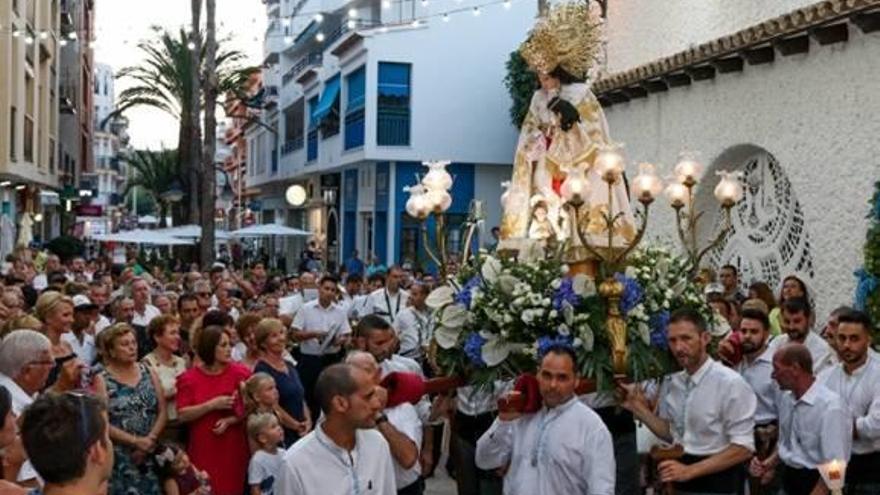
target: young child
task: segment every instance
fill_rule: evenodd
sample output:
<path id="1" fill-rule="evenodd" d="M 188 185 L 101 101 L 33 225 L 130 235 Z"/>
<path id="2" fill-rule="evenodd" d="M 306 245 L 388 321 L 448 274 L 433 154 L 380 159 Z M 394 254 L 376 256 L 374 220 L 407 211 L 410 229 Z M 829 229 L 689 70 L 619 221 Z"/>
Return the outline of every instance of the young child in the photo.
<path id="1" fill-rule="evenodd" d="M 247 422 L 247 430 L 249 439 L 256 449 L 250 460 L 248 471 L 248 481 L 250 488 L 250 495 L 274 495 L 274 483 L 280 471 L 285 451 L 279 445 L 285 436 L 277 417 L 270 413 L 258 413 L 250 415 Z"/>
<path id="2" fill-rule="evenodd" d="M 209 483 L 209 476 L 205 471 L 199 470 L 193 465 L 185 451 L 177 445 L 165 444 L 158 447 L 155 459 L 159 470 L 159 476 L 162 481 L 164 495 L 210 495 L 211 491 Z"/>
<path id="3" fill-rule="evenodd" d="M 301 436 L 306 434 L 310 428 L 308 421 L 298 421 L 288 414 L 279 404 L 279 394 L 274 379 L 268 374 L 264 372 L 259 372 L 254 374 L 245 382 L 243 394 L 245 410 L 248 416 L 259 413 L 268 413 L 274 415 L 278 420 L 280 425 L 284 428 L 295 431 Z"/>

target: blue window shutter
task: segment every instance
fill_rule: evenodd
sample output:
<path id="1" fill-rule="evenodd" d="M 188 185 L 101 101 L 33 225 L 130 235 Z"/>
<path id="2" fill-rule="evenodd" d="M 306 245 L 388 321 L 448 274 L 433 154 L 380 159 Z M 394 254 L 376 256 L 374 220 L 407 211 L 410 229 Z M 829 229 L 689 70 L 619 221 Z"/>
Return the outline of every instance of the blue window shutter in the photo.
<path id="1" fill-rule="evenodd" d="M 347 97 L 346 112 L 350 112 L 364 107 L 365 99 L 365 69 L 363 66 L 346 76 L 347 84 Z"/>

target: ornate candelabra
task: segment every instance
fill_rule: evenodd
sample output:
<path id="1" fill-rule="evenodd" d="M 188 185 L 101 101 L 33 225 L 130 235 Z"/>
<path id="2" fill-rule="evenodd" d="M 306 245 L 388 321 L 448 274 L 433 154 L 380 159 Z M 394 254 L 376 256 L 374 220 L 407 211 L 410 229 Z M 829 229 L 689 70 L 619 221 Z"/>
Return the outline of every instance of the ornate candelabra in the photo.
<path id="1" fill-rule="evenodd" d="M 675 180 L 666 187 L 666 194 L 672 207 L 675 211 L 677 232 L 691 267 L 690 274 L 693 278 L 699 269 L 700 263 L 705 255 L 720 244 L 731 229 L 731 208 L 742 198 L 743 189 L 739 179 L 740 173 L 723 171 L 716 172 L 721 178 L 713 193 L 723 209 L 724 224 L 706 246 L 700 247 L 697 235 L 699 223 L 705 212 L 697 210 L 694 202 L 695 190 L 703 167 L 689 152 L 680 154 L 680 159 L 674 168 Z"/>
<path id="2" fill-rule="evenodd" d="M 431 261 L 437 265 L 441 283 L 448 280 L 450 259 L 447 249 L 448 234 L 447 230 L 446 213 L 453 201 L 449 191 L 455 181 L 445 168 L 451 163 L 447 161 L 430 161 L 423 163 L 429 170 L 416 184 L 403 189 L 410 194 L 404 209 L 410 216 L 419 220 L 424 249 Z M 470 245 L 479 228 L 483 218 L 482 203 L 477 200 L 472 200 L 466 225 L 467 231 L 459 263 L 466 263 L 470 252 Z M 434 247 L 428 233 L 428 218 L 434 216 Z"/>

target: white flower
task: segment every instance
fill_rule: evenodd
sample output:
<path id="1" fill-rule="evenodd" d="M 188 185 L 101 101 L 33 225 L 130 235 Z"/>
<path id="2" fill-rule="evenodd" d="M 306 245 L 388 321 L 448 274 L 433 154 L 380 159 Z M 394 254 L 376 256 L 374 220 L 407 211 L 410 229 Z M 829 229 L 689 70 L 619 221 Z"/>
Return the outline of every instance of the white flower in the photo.
<path id="1" fill-rule="evenodd" d="M 579 327 L 579 337 L 583 343 L 583 348 L 586 352 L 590 352 L 593 350 L 594 342 L 594 334 L 592 329 L 586 322 Z"/>
<path id="2" fill-rule="evenodd" d="M 624 272 L 625 276 L 629 278 L 637 278 L 638 274 L 635 267 L 633 266 L 627 266 Z"/>
<path id="3" fill-rule="evenodd" d="M 565 336 L 571 335 L 570 334 L 570 329 L 568 325 L 564 324 L 560 324 L 557 329 L 557 331 L 560 335 Z"/>
<path id="4" fill-rule="evenodd" d="M 517 278 L 511 275 L 507 274 L 503 274 L 499 276 L 497 284 L 501 291 L 506 294 L 515 295 L 517 291 L 517 286 L 520 282 Z"/>
<path id="5" fill-rule="evenodd" d="M 544 307 L 548 307 L 551 305 L 551 301 L 550 298 L 546 297 L 541 301 L 541 305 Z"/>
<path id="6" fill-rule="evenodd" d="M 454 304 L 445 307 L 440 316 L 440 324 L 446 327 L 459 329 L 459 328 L 463 327 L 467 320 L 468 314 L 467 310 L 461 305 Z"/>
<path id="7" fill-rule="evenodd" d="M 575 294 L 581 297 L 590 297 L 596 294 L 596 287 L 594 281 L 585 275 L 583 274 L 577 274 L 572 279 L 572 288 Z"/>
<path id="8" fill-rule="evenodd" d="M 561 285 L 561 280 L 559 279 L 554 279 L 552 283 L 551 281 L 551 288 L 555 290 L 559 289 L 559 288 Z"/>
<path id="9" fill-rule="evenodd" d="M 451 287 L 444 285 L 433 290 L 426 299 L 427 306 L 434 310 L 436 310 L 444 306 L 453 302 L 454 298 L 454 291 Z"/>
<path id="10" fill-rule="evenodd" d="M 562 307 L 563 317 L 566 324 L 570 326 L 572 325 L 575 319 L 574 310 L 570 303 L 564 302 Z"/>
<path id="11" fill-rule="evenodd" d="M 450 349 L 454 347 L 461 332 L 461 328 L 450 328 L 443 326 L 439 326 L 434 333 L 434 337 L 439 346 L 444 349 Z"/>
<path id="12" fill-rule="evenodd" d="M 557 310 L 553 309 L 554 310 L 551 310 L 549 314 L 550 318 L 554 319 L 557 318 L 558 314 Z"/>
<path id="13" fill-rule="evenodd" d="M 562 275 L 566 275 L 570 271 L 570 267 L 566 264 L 563 264 L 560 268 L 560 272 Z"/>
<path id="14" fill-rule="evenodd" d="M 492 285 L 498 278 L 502 270 L 501 262 L 497 259 L 491 256 L 486 258 L 481 268 L 481 273 L 483 280 Z"/>
<path id="15" fill-rule="evenodd" d="M 638 334 L 642 340 L 645 345 L 650 345 L 650 327 L 646 323 L 642 322 L 637 325 Z"/>
<path id="16" fill-rule="evenodd" d="M 511 347 L 501 339 L 496 336 L 495 337 L 488 339 L 482 348 L 482 357 L 487 366 L 492 367 L 499 365 L 509 356 Z"/>
<path id="17" fill-rule="evenodd" d="M 505 314 L 503 318 L 504 323 L 509 324 L 513 322 L 514 321 L 513 317 L 509 314 Z"/>

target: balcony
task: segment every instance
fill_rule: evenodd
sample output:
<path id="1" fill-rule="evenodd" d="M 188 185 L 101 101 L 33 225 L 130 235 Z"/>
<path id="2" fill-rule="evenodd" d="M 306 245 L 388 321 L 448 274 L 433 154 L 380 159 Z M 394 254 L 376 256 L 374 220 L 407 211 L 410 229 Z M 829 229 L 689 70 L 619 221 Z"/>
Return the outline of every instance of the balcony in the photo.
<path id="1" fill-rule="evenodd" d="M 293 80 L 297 78 L 302 73 L 309 69 L 319 67 L 323 61 L 323 56 L 321 52 L 311 52 L 296 63 L 282 76 L 282 86 L 286 85 Z"/>
<path id="2" fill-rule="evenodd" d="M 283 145 L 281 149 L 281 155 L 285 156 L 303 148 L 304 144 L 304 136 L 300 135 L 286 141 Z"/>
<path id="3" fill-rule="evenodd" d="M 384 146 L 408 146 L 410 143 L 410 121 L 409 108 L 380 107 L 378 111 L 377 141 L 377 145 Z"/>
<path id="4" fill-rule="evenodd" d="M 365 130 L 365 112 L 363 106 L 346 114 L 344 118 L 344 149 L 348 150 L 364 146 Z"/>

